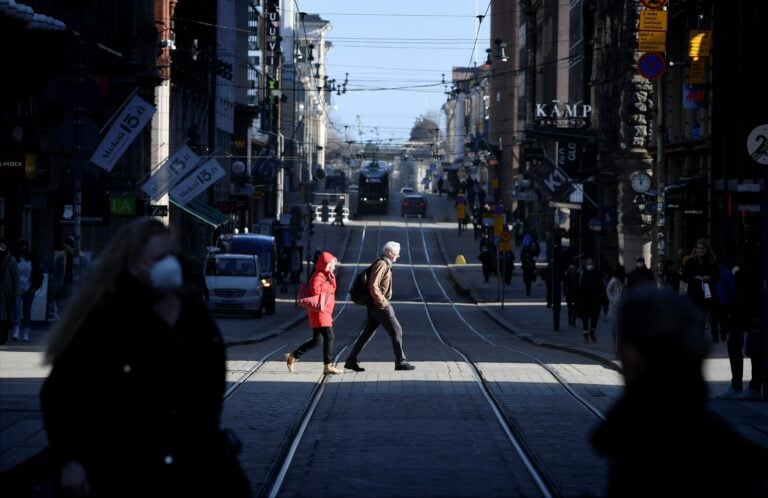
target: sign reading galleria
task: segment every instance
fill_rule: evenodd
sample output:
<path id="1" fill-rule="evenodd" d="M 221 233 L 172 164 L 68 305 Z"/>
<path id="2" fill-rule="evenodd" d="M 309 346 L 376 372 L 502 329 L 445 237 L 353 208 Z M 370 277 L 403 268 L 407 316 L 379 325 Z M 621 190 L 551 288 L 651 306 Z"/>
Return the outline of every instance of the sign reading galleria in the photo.
<path id="1" fill-rule="evenodd" d="M 557 100 L 552 100 L 551 104 L 541 103 L 535 103 L 535 120 L 538 125 L 566 128 L 579 128 L 585 126 L 587 118 L 592 114 L 592 106 L 585 104 L 577 104 L 561 103 Z"/>

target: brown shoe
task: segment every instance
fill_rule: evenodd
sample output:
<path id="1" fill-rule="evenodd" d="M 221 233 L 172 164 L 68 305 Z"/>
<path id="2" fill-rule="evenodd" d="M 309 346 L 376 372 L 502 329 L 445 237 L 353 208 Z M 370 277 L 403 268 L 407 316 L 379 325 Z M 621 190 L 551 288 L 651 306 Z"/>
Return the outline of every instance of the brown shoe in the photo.
<path id="1" fill-rule="evenodd" d="M 285 355 L 287 367 L 290 372 L 293 373 L 295 364 L 298 360 L 292 353 L 286 353 Z"/>
<path id="2" fill-rule="evenodd" d="M 342 374 L 343 370 L 336 367 L 331 364 L 325 364 L 323 373 L 327 375 L 332 374 Z"/>

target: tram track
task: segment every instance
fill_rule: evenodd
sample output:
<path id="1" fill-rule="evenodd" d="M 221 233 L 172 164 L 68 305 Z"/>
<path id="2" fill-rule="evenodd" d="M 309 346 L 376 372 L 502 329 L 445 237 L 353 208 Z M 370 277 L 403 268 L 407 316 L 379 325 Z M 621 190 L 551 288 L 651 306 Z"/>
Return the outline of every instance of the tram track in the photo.
<path id="1" fill-rule="evenodd" d="M 501 428 L 523 463 L 542 495 L 546 497 L 561 495 L 555 482 L 548 474 L 545 467 L 538 459 L 535 452 L 525 440 L 524 432 L 509 414 L 504 403 L 498 399 L 482 371 L 482 367 L 475 362 L 467 351 L 453 344 L 442 334 L 433 318 L 429 300 L 425 299 L 423 287 L 416 275 L 413 262 L 410 235 L 412 230 L 406 230 L 406 240 L 413 283 L 419 295 L 419 301 L 423 304 L 427 318 L 433 333 L 438 339 L 440 343 L 454 351 L 471 370 L 477 385 L 494 414 Z M 474 327 L 459 310 L 440 281 L 430 257 L 421 221 L 419 221 L 418 229 L 424 254 L 427 260 L 426 268 L 428 268 L 434 282 L 440 290 L 442 301 L 441 311 L 444 311 L 444 304 L 447 303 L 457 319 L 467 329 L 472 332 L 474 338 L 478 339 L 488 347 L 497 348 L 496 343 Z M 604 414 L 577 392 L 563 377 L 560 373 L 533 354 L 507 346 L 507 351 L 524 356 L 546 371 L 569 396 L 599 420 L 604 420 Z"/>
<path id="2" fill-rule="evenodd" d="M 432 305 L 424 293 L 415 272 L 411 244 L 411 227 L 406 223 L 406 245 L 411 276 L 419 295 L 418 299 L 424 307 L 426 318 L 439 342 L 459 356 L 472 372 L 475 383 L 515 452 L 519 457 L 542 496 L 561 496 L 557 486 L 526 442 L 523 431 L 509 414 L 504 402 L 498 398 L 481 368 L 464 349 L 451 344 L 441 333 L 432 317 L 436 311 L 429 309 Z M 261 497 L 277 497 L 287 476 L 297 450 L 325 392 L 329 376 L 320 375 L 293 420 L 281 447 L 257 495 Z M 440 281 L 429 255 L 424 232 L 419 221 L 419 231 L 430 274 L 438 287 L 443 300 L 448 303 L 453 312 L 478 341 L 491 348 L 498 348 L 495 342 L 487 337 L 464 318 Z M 567 393 L 597 418 L 602 418 L 602 413 L 581 397 L 557 371 L 532 354 L 512 348 L 505 348 L 511 353 L 523 355 L 548 372 Z M 285 349 L 285 345 L 272 350 L 257 361 L 255 365 L 243 372 L 227 392 L 227 397 L 235 395 L 239 386 L 260 370 L 269 361 Z M 361 241 L 354 267 L 356 271 L 350 276 L 345 294 L 347 296 L 352 277 L 361 267 L 363 249 L 370 229 L 366 221 L 361 236 Z M 338 363 L 340 357 L 359 335 L 358 333 L 351 341 L 338 350 L 334 358 L 334 363 Z M 343 314 L 349 301 L 345 299 L 334 317 L 334 321 Z M 381 243 L 382 224 L 379 218 L 377 234 L 377 248 Z"/>

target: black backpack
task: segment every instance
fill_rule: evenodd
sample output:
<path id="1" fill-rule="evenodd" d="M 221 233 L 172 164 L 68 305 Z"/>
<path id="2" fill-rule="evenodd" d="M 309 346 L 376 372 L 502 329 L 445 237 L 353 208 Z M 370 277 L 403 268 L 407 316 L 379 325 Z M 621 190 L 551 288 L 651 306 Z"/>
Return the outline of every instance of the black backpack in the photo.
<path id="1" fill-rule="evenodd" d="M 352 302 L 359 305 L 368 305 L 373 301 L 368 288 L 368 281 L 371 269 L 372 269 L 374 262 L 366 269 L 358 273 L 355 277 L 349 292 Z"/>

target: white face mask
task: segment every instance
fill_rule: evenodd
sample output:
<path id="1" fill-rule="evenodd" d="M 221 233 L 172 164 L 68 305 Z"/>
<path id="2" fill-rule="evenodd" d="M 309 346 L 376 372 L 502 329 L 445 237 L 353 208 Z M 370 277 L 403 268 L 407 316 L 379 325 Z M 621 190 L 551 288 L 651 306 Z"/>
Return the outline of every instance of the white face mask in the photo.
<path id="1" fill-rule="evenodd" d="M 587 265 L 586 268 L 587 271 L 592 271 L 594 270 L 594 266 L 592 265 Z"/>
<path id="2" fill-rule="evenodd" d="M 150 271 L 150 280 L 154 288 L 159 290 L 170 291 L 179 289 L 183 283 L 182 275 L 182 271 L 180 263 L 176 256 L 169 255 L 154 264 Z"/>
<path id="3" fill-rule="evenodd" d="M 638 262 L 637 264 L 636 262 L 636 267 L 638 268 L 642 268 L 644 267 L 644 263 L 642 263 Z"/>

